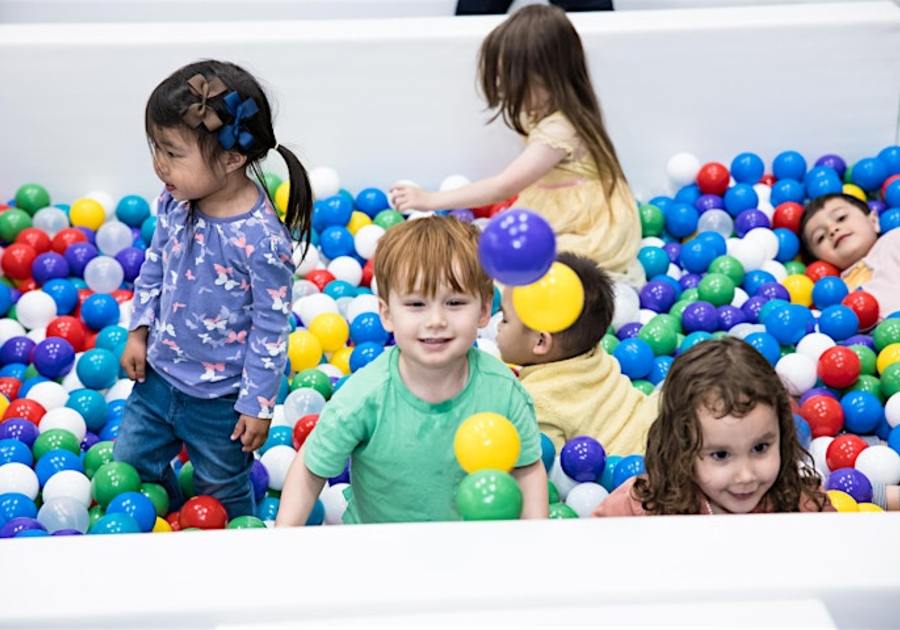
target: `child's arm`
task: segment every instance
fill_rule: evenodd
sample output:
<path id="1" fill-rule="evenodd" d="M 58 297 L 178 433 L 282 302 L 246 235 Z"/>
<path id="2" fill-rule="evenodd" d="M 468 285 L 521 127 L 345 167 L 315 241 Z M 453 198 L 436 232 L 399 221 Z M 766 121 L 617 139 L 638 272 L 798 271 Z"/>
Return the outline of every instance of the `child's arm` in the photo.
<path id="1" fill-rule="evenodd" d="M 536 142 L 528 145 L 519 156 L 515 159 L 498 175 L 481 180 L 451 191 L 435 192 L 427 192 L 411 186 L 399 186 L 391 189 L 391 198 L 399 211 L 417 210 L 426 211 L 432 210 L 479 207 L 505 200 L 536 182 L 567 156 L 566 149 L 556 148 L 542 142 Z"/>
<path id="2" fill-rule="evenodd" d="M 513 469 L 511 474 L 519 483 L 523 496 L 523 504 L 521 518 L 526 519 L 533 519 L 548 518 L 548 486 L 546 472 L 541 459 L 530 465 Z"/>
<path id="3" fill-rule="evenodd" d="M 304 459 L 304 446 L 298 453 L 291 465 L 286 476 L 281 495 L 281 499 L 275 523 L 275 527 L 304 526 L 307 520 L 314 504 L 322 490 L 326 480 L 313 474 L 306 466 Z"/>

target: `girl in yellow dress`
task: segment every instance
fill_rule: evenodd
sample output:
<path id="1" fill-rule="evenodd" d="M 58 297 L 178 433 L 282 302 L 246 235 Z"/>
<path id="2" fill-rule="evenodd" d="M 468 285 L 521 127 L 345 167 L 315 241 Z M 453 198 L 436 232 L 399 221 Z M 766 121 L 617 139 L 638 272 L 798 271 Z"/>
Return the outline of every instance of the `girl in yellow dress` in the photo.
<path id="1" fill-rule="evenodd" d="M 477 207 L 497 203 L 519 193 L 515 206 L 534 210 L 546 218 L 557 234 L 557 250 L 574 252 L 589 257 L 617 278 L 639 287 L 644 281 L 644 273 L 636 258 L 642 233 L 636 204 L 604 124 L 599 105 L 589 77 L 580 37 L 562 10 L 552 6 L 529 5 L 516 12 L 488 35 L 481 47 L 479 63 L 480 84 L 489 108 L 498 110 L 491 121 L 501 116 L 508 126 L 527 138 L 524 151 L 499 174 L 453 190 L 429 193 L 413 186 L 399 185 L 391 189 L 391 199 L 400 211 Z"/>

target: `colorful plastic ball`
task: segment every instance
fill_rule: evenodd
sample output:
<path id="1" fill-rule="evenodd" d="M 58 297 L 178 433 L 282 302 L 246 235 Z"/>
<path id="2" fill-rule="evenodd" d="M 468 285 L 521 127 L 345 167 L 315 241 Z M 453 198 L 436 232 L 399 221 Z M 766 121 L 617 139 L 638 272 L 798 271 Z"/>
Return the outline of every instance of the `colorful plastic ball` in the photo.
<path id="1" fill-rule="evenodd" d="M 827 491 L 826 493 L 831 504 L 838 513 L 851 513 L 860 512 L 859 505 L 852 496 L 839 490 L 832 490 Z"/>
<path id="2" fill-rule="evenodd" d="M 812 439 L 812 433 L 808 422 L 801 416 L 797 414 L 793 414 L 797 438 L 803 448 L 808 450 Z"/>
<path id="3" fill-rule="evenodd" d="M 783 203 L 788 202 L 802 203 L 804 199 L 805 193 L 803 185 L 799 181 L 789 178 L 785 179 L 781 179 L 773 185 L 770 201 L 773 206 L 778 206 Z"/>
<path id="4" fill-rule="evenodd" d="M 871 393 L 866 391 L 850 391 L 842 397 L 841 404 L 844 414 L 844 422 L 845 430 L 857 434 L 872 434 L 884 415 L 884 409 L 879 399 Z"/>
<path id="5" fill-rule="evenodd" d="M 145 252 L 137 247 L 129 246 L 119 251 L 115 256 L 115 260 L 119 265 L 123 274 L 123 279 L 127 282 L 133 282 L 137 277 L 145 259 Z"/>
<path id="6" fill-rule="evenodd" d="M 76 372 L 79 380 L 87 387 L 93 389 L 105 389 L 111 387 L 117 380 L 119 367 L 117 358 L 112 352 L 98 347 L 85 352 L 78 360 L 76 366 Z"/>
<path id="7" fill-rule="evenodd" d="M 157 516 L 156 508 L 150 498 L 138 491 L 124 492 L 116 496 L 110 501 L 105 510 L 105 514 L 125 513 L 134 518 L 142 532 L 150 532 L 153 528 L 155 524 Z"/>
<path id="8" fill-rule="evenodd" d="M 711 304 L 715 306 L 721 306 L 730 303 L 734 298 L 735 286 L 733 281 L 728 276 L 718 273 L 708 273 L 701 281 L 698 286 L 700 300 Z"/>
<path id="9" fill-rule="evenodd" d="M 884 374 L 891 365 L 900 364 L 900 343 L 893 343 L 883 348 L 878 354 L 876 362 L 876 368 L 880 374 Z"/>
<path id="10" fill-rule="evenodd" d="M 584 289 L 578 276 L 570 267 L 558 262 L 554 262 L 547 273 L 535 283 L 514 288 L 512 294 L 513 307 L 524 324 L 533 330 L 552 333 L 563 331 L 573 324 L 581 313 L 584 302 Z"/>
<path id="11" fill-rule="evenodd" d="M 71 281 L 64 279 L 51 279 L 42 286 L 42 291 L 50 295 L 56 304 L 56 310 L 59 315 L 64 315 L 70 313 L 74 309 L 78 302 L 78 292 L 74 285 Z M 0 307 L 0 312 L 2 312 L 2 307 Z"/>
<path id="12" fill-rule="evenodd" d="M 18 440 L 9 438 L 0 439 L 0 465 L 14 462 L 23 464 L 27 466 L 32 466 L 34 462 L 34 457 L 32 452 L 26 444 Z"/>
<path id="13" fill-rule="evenodd" d="M 603 486 L 595 482 L 588 482 L 584 483 L 580 483 L 571 490 L 566 499 L 566 505 L 574 510 L 580 518 L 586 518 L 591 517 L 599 505 L 605 500 L 609 493 Z"/>
<path id="14" fill-rule="evenodd" d="M 490 221 L 480 236 L 478 248 L 479 258 L 486 272 L 504 285 L 515 286 L 529 285 L 538 281 L 550 270 L 556 256 L 556 239 L 552 228 L 543 217 L 534 212 L 520 209 L 511 209 L 496 216 Z"/>
<path id="15" fill-rule="evenodd" d="M 840 302 L 849 308 L 857 315 L 859 322 L 859 328 L 862 330 L 867 330 L 877 323 L 879 315 L 879 305 L 877 300 L 872 294 L 862 290 L 858 290 L 846 295 Z"/>
<path id="16" fill-rule="evenodd" d="M 323 351 L 330 353 L 344 346 L 349 338 L 349 327 L 346 321 L 340 314 L 336 313 L 326 312 L 316 316 L 309 325 L 309 332 L 316 336 L 320 343 Z"/>
<path id="17" fill-rule="evenodd" d="M 836 437 L 829 445 L 826 451 L 826 460 L 829 470 L 836 470 L 842 468 L 853 467 L 858 456 L 862 452 L 868 447 L 867 443 L 856 435 L 841 435 Z"/>
<path id="18" fill-rule="evenodd" d="M 564 503 L 558 502 L 549 505 L 549 510 L 548 519 L 566 519 L 571 518 L 575 519 L 579 517 L 578 513 L 573 509 Z"/>
<path id="19" fill-rule="evenodd" d="M 817 159 L 814 166 L 823 166 L 828 167 L 834 170 L 838 177 L 843 178 L 846 170 L 846 162 L 840 156 L 833 154 L 826 154 Z"/>
<path id="20" fill-rule="evenodd" d="M 505 471 L 512 470 L 519 456 L 521 445 L 518 433 L 512 423 L 507 418 L 495 413 L 485 412 L 470 416 L 459 425 L 454 438 L 454 450 L 457 460 L 462 468 L 469 473 L 484 469 L 493 469 Z"/>
<path id="21" fill-rule="evenodd" d="M 861 159 L 853 166 L 851 179 L 853 183 L 866 191 L 875 191 L 879 189 L 884 181 L 888 176 L 888 170 L 886 164 L 878 157 L 871 157 Z"/>
<path id="22" fill-rule="evenodd" d="M 10 364 L 29 364 L 32 351 L 36 345 L 34 341 L 28 337 L 22 336 L 17 336 L 9 339 L 0 346 L 0 363 L 5 365 Z"/>
<path id="23" fill-rule="evenodd" d="M 93 260 L 99 256 L 99 252 L 95 246 L 88 242 L 75 242 L 68 246 L 64 251 L 64 256 L 69 266 L 71 273 L 79 277 L 83 276 L 87 265 Z"/>
<path id="24" fill-rule="evenodd" d="M 80 313 L 83 320 L 88 327 L 93 330 L 98 331 L 107 326 L 118 323 L 120 315 L 120 308 L 114 297 L 105 293 L 96 293 L 87 297 L 82 304 Z"/>
<path id="25" fill-rule="evenodd" d="M 773 308 L 766 312 L 768 306 L 771 302 L 764 306 L 760 313 L 760 321 L 764 324 L 766 331 L 773 335 L 781 345 L 794 345 L 807 333 L 808 329 L 813 322 L 813 318 L 808 309 L 800 305 L 792 304 Z"/>
<path id="26" fill-rule="evenodd" d="M 521 512 L 523 499 L 521 491 L 515 479 L 507 473 L 499 470 L 483 469 L 468 475 L 460 484 L 457 490 L 455 500 L 456 508 L 463 520 L 498 520 L 517 519 Z"/>
<path id="27" fill-rule="evenodd" d="M 613 484 L 616 488 L 632 477 L 645 473 L 645 467 L 644 456 L 633 454 L 622 458 L 616 465 L 613 475 Z"/>
<path id="28" fill-rule="evenodd" d="M 69 372 L 74 364 L 75 358 L 75 350 L 67 340 L 56 337 L 48 337 L 34 348 L 32 356 L 35 367 L 40 374 L 50 379 L 60 378 Z"/>
<path id="29" fill-rule="evenodd" d="M 643 378 L 649 374 L 653 364 L 654 354 L 651 348 L 645 341 L 635 338 L 627 339 L 618 344 L 613 354 L 618 361 L 621 369 L 623 373 L 633 380 Z"/>
<path id="30" fill-rule="evenodd" d="M 37 211 L 50 205 L 50 198 L 49 194 L 45 188 L 39 184 L 31 183 L 22 185 L 18 188 L 15 194 L 15 206 L 20 209 L 25 211 L 30 214 L 34 214 Z"/>
<path id="31" fill-rule="evenodd" d="M 665 223 L 667 232 L 677 238 L 684 238 L 697 230 L 699 214 L 696 208 L 692 205 L 687 203 L 677 202 L 668 207 L 665 211 Z"/>
<path id="32" fill-rule="evenodd" d="M 50 321 L 57 316 L 56 303 L 51 296 L 41 291 L 29 291 L 20 297 L 16 305 L 16 318 L 25 328 L 30 330 L 46 328 Z"/>
<path id="33" fill-rule="evenodd" d="M 825 436 L 835 436 L 843 428 L 844 422 L 843 408 L 839 402 L 830 396 L 819 395 L 810 397 L 801 405 L 800 414 L 809 424 L 814 438 Z"/>
<path id="34" fill-rule="evenodd" d="M 817 308 L 822 309 L 829 306 L 841 303 L 848 294 L 847 286 L 841 278 L 832 276 L 828 276 L 818 280 L 814 285 L 812 293 L 812 298 L 813 302 Z"/>
<path id="35" fill-rule="evenodd" d="M 701 273 L 705 272 L 716 257 L 716 251 L 710 247 L 703 241 L 695 238 L 685 243 L 680 252 L 679 257 L 679 262 L 682 268 L 692 273 Z"/>
<path id="36" fill-rule="evenodd" d="M 642 340 L 649 345 L 655 356 L 659 357 L 663 355 L 671 354 L 677 346 L 677 333 L 676 329 L 654 318 L 640 329 L 637 338 Z"/>
<path id="37" fill-rule="evenodd" d="M 114 534 L 130 534 L 139 533 L 142 531 L 136 520 L 131 516 L 123 512 L 116 512 L 118 513 L 105 514 L 90 526 L 88 533 L 92 535 L 97 534 L 101 535 Z"/>
<path id="38" fill-rule="evenodd" d="M 790 300 L 792 304 L 797 304 L 808 307 L 812 304 L 812 294 L 814 287 L 813 281 L 803 274 L 788 275 L 783 281 L 782 284 L 787 290 L 790 296 Z"/>
<path id="39" fill-rule="evenodd" d="M 377 358 L 384 350 L 384 346 L 378 343 L 372 342 L 365 342 L 354 347 L 350 357 L 349 366 L 352 373 L 364 367 Z"/>
<path id="40" fill-rule="evenodd" d="M 46 530 L 43 524 L 35 518 L 27 517 L 14 517 L 6 522 L 0 529 L 0 539 L 18 537 L 23 534 L 29 533 L 33 531 L 42 531 L 46 534 Z"/>
<path id="41" fill-rule="evenodd" d="M 296 330 L 290 334 L 288 341 L 288 356 L 292 370 L 297 371 L 314 367 L 319 364 L 323 351 L 321 344 L 317 336 L 306 330 Z"/>
<path id="42" fill-rule="evenodd" d="M 691 183 L 681 187 L 674 196 L 675 201 L 689 204 L 693 206 L 701 195 L 699 188 L 696 184 Z"/>
<path id="43" fill-rule="evenodd" d="M 286 398 L 283 406 L 285 420 L 290 424 L 307 415 L 320 413 L 326 404 L 325 396 L 317 390 L 307 387 L 302 387 L 292 391 Z"/>
<path id="44" fill-rule="evenodd" d="M 659 236 L 663 232 L 665 224 L 665 215 L 657 206 L 650 204 L 639 204 L 639 213 L 642 229 L 642 237 L 655 236 Z"/>
<path id="45" fill-rule="evenodd" d="M 800 396 L 813 387 L 816 382 L 816 363 L 806 356 L 797 353 L 783 355 L 775 365 L 775 371 L 791 396 Z"/>
<path id="46" fill-rule="evenodd" d="M 880 444 L 871 446 L 860 453 L 855 462 L 855 468 L 861 472 L 871 481 L 885 484 L 890 486 L 900 484 L 900 454 L 889 446 Z"/>
<path id="47" fill-rule="evenodd" d="M 32 227 L 32 219 L 29 213 L 17 208 L 12 208 L 0 213 L 0 241 L 7 243 L 11 243 L 16 240 L 20 233 L 28 228 Z"/>
<path id="48" fill-rule="evenodd" d="M 224 529 L 228 522 L 228 514 L 221 502 L 211 496 L 201 495 L 190 498 L 179 511 L 179 521 L 182 529 L 193 527 L 200 529 Z"/>
<path id="49" fill-rule="evenodd" d="M 86 227 L 95 231 L 103 224 L 106 218 L 105 211 L 102 205 L 96 200 L 89 198 L 81 198 L 73 202 L 69 211 L 70 220 L 73 226 L 78 227 Z"/>
<path id="50" fill-rule="evenodd" d="M 36 440 L 39 435 L 39 429 L 35 423 L 23 418 L 13 418 L 4 420 L 0 425 L 0 439 L 13 439 L 21 442 L 30 448 Z"/>
<path id="51" fill-rule="evenodd" d="M 23 494 L 16 492 L 3 492 L 0 496 L 0 526 L 4 525 L 9 521 L 15 518 L 36 518 L 38 510 L 33 499 Z"/>
<path id="52" fill-rule="evenodd" d="M 150 216 L 150 209 L 149 205 L 145 199 L 136 195 L 127 195 L 118 202 L 115 213 L 117 219 L 129 226 L 134 227 L 140 227 L 145 220 Z"/>
<path id="53" fill-rule="evenodd" d="M 652 280 L 644 285 L 639 294 L 641 307 L 659 313 L 663 313 L 669 310 L 676 300 L 676 291 L 669 283 L 659 280 Z"/>
<path id="54" fill-rule="evenodd" d="M 380 212 L 389 208 L 390 206 L 387 196 L 383 191 L 377 188 L 367 188 L 360 191 L 355 198 L 355 206 L 361 211 L 374 218 Z"/>
<path id="55" fill-rule="evenodd" d="M 797 180 L 802 180 L 806 172 L 807 166 L 806 161 L 800 153 L 792 150 L 788 150 L 778 154 L 773 161 L 772 168 L 772 172 L 776 179 L 781 180 L 787 178 Z"/>
<path id="56" fill-rule="evenodd" d="M 333 259 L 342 256 L 348 256 L 355 253 L 353 236 L 346 228 L 339 226 L 333 225 L 324 229 L 320 234 L 320 247 L 324 255 L 329 259 Z"/>
<path id="57" fill-rule="evenodd" d="M 857 502 L 871 502 L 872 498 L 872 488 L 870 480 L 861 472 L 853 468 L 842 468 L 833 471 L 829 476 L 826 485 L 827 490 L 839 490 L 849 495 Z"/>
<path id="58" fill-rule="evenodd" d="M 891 317 L 880 322 L 872 334 L 875 349 L 879 352 L 888 346 L 895 343 L 900 343 L 900 318 Z M 2 351 L 0 351 L 0 356 L 2 356 Z"/>
<path id="59" fill-rule="evenodd" d="M 777 340 L 771 335 L 765 332 L 755 332 L 744 338 L 744 341 L 753 347 L 774 367 L 778 362 L 781 357 L 780 348 Z"/>
<path id="60" fill-rule="evenodd" d="M 700 215 L 697 224 L 697 228 L 698 232 L 711 232 L 719 234 L 724 238 L 730 237 L 734 231 L 734 222 L 731 216 L 725 211 L 721 209 L 712 209 L 706 211 Z"/>
<path id="61" fill-rule="evenodd" d="M 101 465 L 93 475 L 91 483 L 92 496 L 103 509 L 118 495 L 127 492 L 139 492 L 141 485 L 141 480 L 135 468 L 126 462 L 116 461 L 111 461 Z M 94 448 L 101 445 L 97 444 Z"/>
<path id="62" fill-rule="evenodd" d="M 718 312 L 716 308 L 712 303 L 704 301 L 698 301 L 690 304 L 685 308 L 682 314 L 682 325 L 685 333 L 689 333 L 699 331 L 714 332 L 718 326 Z"/>
<path id="63" fill-rule="evenodd" d="M 42 285 L 52 279 L 68 277 L 70 272 L 68 264 L 63 256 L 55 252 L 49 251 L 37 255 L 32 264 L 31 275 L 37 284 Z"/>
<path id="64" fill-rule="evenodd" d="M 605 451 L 598 441 L 588 436 L 578 436 L 567 441 L 560 452 L 560 460 L 563 470 L 567 476 L 579 482 L 594 482 L 599 479 L 604 469 L 606 457 Z"/>
<path id="65" fill-rule="evenodd" d="M 96 244 L 100 252 L 105 255 L 110 257 L 114 256 L 122 250 L 132 245 L 134 238 L 130 227 L 121 221 L 114 220 L 105 223 L 98 229 L 95 236 Z"/>
<path id="66" fill-rule="evenodd" d="M 860 361 L 856 354 L 848 348 L 841 346 L 837 346 L 824 351 L 819 359 L 817 369 L 819 378 L 828 386 L 838 388 L 845 388 L 851 386 L 859 376 L 861 368 Z"/>
<path id="67" fill-rule="evenodd" d="M 80 457 L 69 450 L 63 449 L 53 449 L 38 459 L 33 470 L 37 476 L 39 484 L 43 486 L 52 476 L 61 471 L 83 471 L 83 464 Z"/>
<path id="68" fill-rule="evenodd" d="M 650 246 L 645 246 L 640 249 L 638 253 L 638 260 L 644 269 L 646 277 L 651 278 L 666 273 L 670 260 L 665 250 L 660 247 Z"/>
<path id="69" fill-rule="evenodd" d="M 744 152 L 736 156 L 732 161 L 730 171 L 735 180 L 740 183 L 755 184 L 762 176 L 764 172 L 764 164 L 760 157 L 756 154 L 748 152 Z"/>
<path id="70" fill-rule="evenodd" d="M 728 169 L 720 163 L 714 162 L 710 162 L 702 166 L 697 173 L 696 180 L 701 192 L 705 194 L 709 194 L 724 195 L 728 187 L 730 176 Z"/>
<path id="71" fill-rule="evenodd" d="M 837 341 L 841 341 L 848 338 L 856 333 L 859 328 L 859 321 L 854 311 L 842 304 L 833 304 L 824 308 L 821 313 L 819 319 L 819 330 Z"/>
<path id="72" fill-rule="evenodd" d="M 735 230 L 738 237 L 743 237 L 752 230 L 759 228 L 764 228 L 768 229 L 771 225 L 768 216 L 763 212 L 755 208 L 751 209 L 743 210 L 735 219 Z"/>
<path id="73" fill-rule="evenodd" d="M 387 342 L 389 335 L 383 326 L 380 316 L 377 313 L 369 312 L 359 314 L 352 322 L 349 329 L 350 339 L 357 345 L 367 342 L 374 342 L 383 345 Z"/>

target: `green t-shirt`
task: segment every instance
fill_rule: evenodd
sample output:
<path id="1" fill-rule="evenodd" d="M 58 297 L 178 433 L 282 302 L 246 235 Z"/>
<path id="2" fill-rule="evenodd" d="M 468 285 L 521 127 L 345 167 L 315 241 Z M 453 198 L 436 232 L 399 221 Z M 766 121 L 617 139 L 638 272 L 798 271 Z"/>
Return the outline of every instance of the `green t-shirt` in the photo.
<path id="1" fill-rule="evenodd" d="M 540 436 L 532 400 L 507 366 L 492 356 L 473 348 L 468 351 L 469 373 L 467 385 L 453 398 L 434 405 L 421 400 L 406 387 L 398 371 L 399 350 L 394 346 L 350 378 L 327 404 L 305 445 L 305 464 L 313 474 L 326 478 L 341 474 L 348 457 L 352 458 L 351 472 L 352 490 L 343 521 L 349 523 L 432 521 L 459 520 L 454 501 L 457 487 L 466 475 L 456 460 L 453 443 L 457 428 L 467 417 L 480 412 L 495 412 L 508 418 L 518 430 L 522 448 L 515 467 L 527 466 L 541 459 Z"/>

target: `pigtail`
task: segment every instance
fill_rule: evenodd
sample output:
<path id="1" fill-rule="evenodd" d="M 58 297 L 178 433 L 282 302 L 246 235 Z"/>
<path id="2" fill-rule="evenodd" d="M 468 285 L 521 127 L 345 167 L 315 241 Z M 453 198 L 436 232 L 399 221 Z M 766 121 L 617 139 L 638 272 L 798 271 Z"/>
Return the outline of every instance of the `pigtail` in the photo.
<path id="1" fill-rule="evenodd" d="M 289 196 L 285 212 L 285 223 L 293 238 L 307 243 L 311 240 L 312 191 L 307 171 L 295 154 L 283 145 L 278 145 L 276 149 L 286 163 L 288 169 L 289 189 Z"/>

